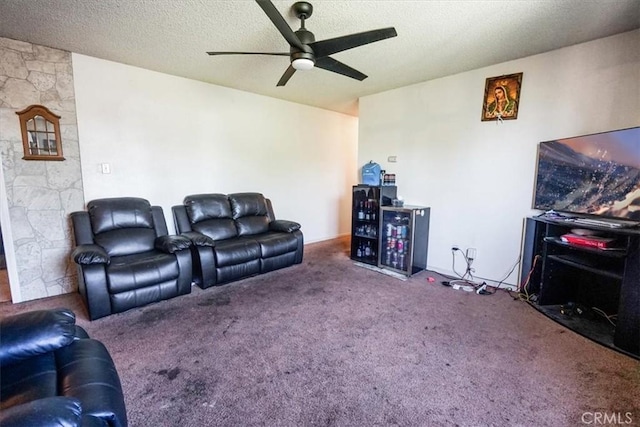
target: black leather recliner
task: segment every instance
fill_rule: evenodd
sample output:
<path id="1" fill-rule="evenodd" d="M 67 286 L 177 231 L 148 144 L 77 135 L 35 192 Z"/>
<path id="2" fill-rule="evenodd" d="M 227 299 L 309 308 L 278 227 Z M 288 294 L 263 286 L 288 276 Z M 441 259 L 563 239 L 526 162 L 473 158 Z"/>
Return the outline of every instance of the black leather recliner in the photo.
<path id="1" fill-rule="evenodd" d="M 87 205 L 87 211 L 73 212 L 71 216 L 77 246 L 71 255 L 78 266 L 79 290 L 84 299 L 91 320 L 191 292 L 192 274 L 191 243 L 188 238 L 168 234 L 162 207 L 152 205 L 145 199 L 129 197 L 92 200 Z"/>
<path id="2" fill-rule="evenodd" d="M 75 314 L 68 309 L 55 309 L 26 312 L 0 319 L 0 423 L 1 427 L 98 426 L 127 427 L 127 415 L 120 380 L 111 356 L 102 343 L 89 337 L 85 330 L 75 324 Z"/>
<path id="3" fill-rule="evenodd" d="M 185 197 L 182 205 L 173 206 L 172 209 L 177 230 L 181 235 L 189 237 L 192 243 L 194 273 L 193 278 L 195 283 L 202 288 L 219 285 L 250 276 L 302 263 L 304 244 L 300 223 L 276 219 L 270 200 L 259 193 L 236 193 L 227 195 L 221 194 L 199 194 Z"/>

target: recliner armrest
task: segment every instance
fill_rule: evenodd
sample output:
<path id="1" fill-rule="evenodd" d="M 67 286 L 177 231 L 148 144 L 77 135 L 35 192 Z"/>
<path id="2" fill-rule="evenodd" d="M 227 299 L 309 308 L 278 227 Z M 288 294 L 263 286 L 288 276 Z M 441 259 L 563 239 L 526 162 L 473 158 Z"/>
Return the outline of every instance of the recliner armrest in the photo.
<path id="1" fill-rule="evenodd" d="M 110 264 L 110 258 L 106 251 L 100 246 L 95 244 L 84 244 L 76 247 L 72 253 L 72 257 L 77 264 L 85 265 L 96 264 Z"/>
<path id="2" fill-rule="evenodd" d="M 118 373 L 112 358 L 104 344 L 94 339 L 80 339 L 67 346 L 56 351 L 55 356 L 57 367 L 57 380 L 60 384 L 64 384 L 64 389 L 61 394 L 78 399 L 81 403 L 83 416 L 90 415 L 108 420 L 111 427 L 122 427 L 127 425 L 127 417 L 122 388 Z"/>
<path id="3" fill-rule="evenodd" d="M 32 311 L 7 317 L 0 321 L 0 366 L 3 367 L 28 358 L 53 351 L 68 345 L 73 342 L 76 336 L 75 314 L 67 309 L 56 309 L 52 310 L 42 310 Z"/>
<path id="4" fill-rule="evenodd" d="M 67 397 L 58 396 L 39 399 L 4 409 L 0 415 L 0 424 L 4 427 L 29 427 L 33 426 L 44 427 L 75 426 L 81 426 L 82 407 L 79 400 Z"/>
<path id="5" fill-rule="evenodd" d="M 298 223 L 293 221 L 283 220 L 276 220 L 269 223 L 269 229 L 272 231 L 288 232 L 290 233 L 294 231 L 299 230 L 302 226 Z"/>
<path id="6" fill-rule="evenodd" d="M 215 247 L 215 241 L 210 237 L 198 232 L 193 231 L 181 233 L 181 235 L 186 237 L 196 246 L 204 246 Z"/>
<path id="7" fill-rule="evenodd" d="M 154 244 L 155 248 L 163 252 L 172 254 L 180 250 L 189 249 L 191 245 L 191 240 L 183 236 L 179 235 L 164 235 L 156 238 Z"/>

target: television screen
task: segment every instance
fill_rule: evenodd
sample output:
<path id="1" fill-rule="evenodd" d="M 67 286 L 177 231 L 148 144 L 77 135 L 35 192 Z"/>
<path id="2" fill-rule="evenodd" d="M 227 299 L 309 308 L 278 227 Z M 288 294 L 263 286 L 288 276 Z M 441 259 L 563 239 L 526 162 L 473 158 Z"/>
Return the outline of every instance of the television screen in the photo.
<path id="1" fill-rule="evenodd" d="M 640 127 L 631 128 L 589 135 L 543 142 L 539 144 L 536 182 L 534 200 L 534 209 L 591 215 L 640 221 Z"/>

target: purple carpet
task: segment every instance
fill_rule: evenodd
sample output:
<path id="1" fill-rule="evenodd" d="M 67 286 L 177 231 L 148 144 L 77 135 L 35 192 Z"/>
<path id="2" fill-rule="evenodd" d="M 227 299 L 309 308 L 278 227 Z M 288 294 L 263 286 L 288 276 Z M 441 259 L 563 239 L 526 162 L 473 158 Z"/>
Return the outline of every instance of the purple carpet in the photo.
<path id="1" fill-rule="evenodd" d="M 12 305 L 1 304 L 2 316 L 26 310 L 65 306 L 77 312 L 78 323 L 110 350 L 121 377 L 131 426 L 445 426 L 565 426 L 586 425 L 615 416 L 626 425 L 640 425 L 640 362 L 575 334 L 503 291 L 483 296 L 442 286 L 438 274 L 424 271 L 404 281 L 354 265 L 348 256 L 349 240 L 339 239 L 307 245 L 303 264 L 204 291 L 195 286 L 189 295 L 89 322 L 79 297 L 75 294 Z"/>

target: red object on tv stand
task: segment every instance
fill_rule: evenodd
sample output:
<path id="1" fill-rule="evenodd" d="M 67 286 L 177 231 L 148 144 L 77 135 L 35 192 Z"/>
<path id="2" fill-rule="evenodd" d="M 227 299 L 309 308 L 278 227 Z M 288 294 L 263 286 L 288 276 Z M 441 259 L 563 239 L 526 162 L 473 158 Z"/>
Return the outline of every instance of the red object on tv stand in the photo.
<path id="1" fill-rule="evenodd" d="M 574 245 L 591 247 L 599 249 L 609 249 L 615 247 L 616 239 L 614 238 L 603 237 L 593 236 L 585 236 L 573 234 L 565 234 L 561 236 L 561 240 L 567 243 Z"/>

